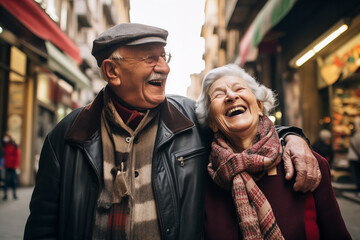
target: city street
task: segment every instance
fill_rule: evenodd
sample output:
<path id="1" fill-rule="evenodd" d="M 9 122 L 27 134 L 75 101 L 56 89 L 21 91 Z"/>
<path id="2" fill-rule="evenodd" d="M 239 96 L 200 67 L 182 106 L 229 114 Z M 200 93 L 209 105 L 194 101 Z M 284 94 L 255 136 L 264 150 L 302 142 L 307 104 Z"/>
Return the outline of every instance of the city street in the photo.
<path id="1" fill-rule="evenodd" d="M 8 200 L 2 201 L 3 193 L 1 188 L 0 209 L 0 240 L 18 240 L 23 239 L 24 228 L 27 218 L 29 214 L 29 203 L 33 189 L 34 188 L 19 188 L 17 192 L 18 200 L 12 200 L 12 194 L 11 189 L 9 189 L 8 196 Z"/>
<path id="2" fill-rule="evenodd" d="M 203 166 L 210 160 L 217 177 L 227 186 L 229 173 L 233 176 L 244 170 L 236 167 L 238 156 L 247 155 L 240 163 L 246 172 L 262 170 L 255 177 L 277 174 L 260 166 L 260 155 L 265 165 L 276 156 L 289 153 L 295 171 L 292 175 L 314 180 L 314 172 L 320 172 L 309 149 L 324 157 L 320 162 L 324 180 L 317 191 L 315 211 L 312 198 L 285 192 L 288 186 L 272 176 L 274 183 L 262 185 L 264 192 L 274 196 L 273 209 L 268 220 L 279 222 L 284 238 L 288 240 L 287 229 L 298 238 L 304 237 L 293 229 L 306 233 L 308 239 L 317 234 L 315 219 L 321 228 L 322 240 L 343 238 L 343 223 L 338 221 L 339 212 L 332 195 L 325 191 L 333 187 L 346 226 L 353 240 L 360 240 L 360 187 L 359 183 L 360 141 L 360 0 L 331 1 L 265 0 L 185 0 L 179 1 L 149 0 L 0 0 L 0 240 L 22 240 L 29 213 L 29 205 L 35 181 L 44 182 L 46 194 L 59 202 L 51 209 L 51 203 L 34 204 L 34 226 L 30 220 L 31 230 L 39 235 L 46 235 L 46 222 L 67 239 L 81 239 L 102 236 L 104 232 L 152 239 L 156 236 L 175 239 L 198 239 L 203 235 L 222 240 L 239 234 L 227 233 L 233 223 L 240 233 L 247 227 L 240 221 L 241 231 L 235 214 L 249 213 L 241 207 L 231 213 L 232 199 L 217 199 L 220 194 L 209 194 L 209 213 L 215 213 L 204 226 L 201 211 L 204 206 Z M 19 187 L 14 199 L 11 187 L 4 200 L 4 177 Z M 213 155 L 208 159 L 212 137 L 219 142 L 231 143 L 225 151 L 222 146 L 212 145 Z M 260 193 L 254 203 L 266 210 L 269 205 Z M 54 217 L 38 217 L 37 209 L 46 213 L 54 209 Z M 230 206 L 230 219 L 217 202 L 221 202 L 225 210 Z M 254 219 L 254 210 L 249 218 L 253 225 L 259 225 Z M 234 203 L 242 201 L 242 191 Z M 275 143 L 279 134 L 281 146 Z M 231 151 L 235 157 L 227 158 Z M 39 170 L 44 174 L 36 175 Z"/>
<path id="3" fill-rule="evenodd" d="M 0 200 L 0 240 L 19 240 L 23 238 L 24 226 L 29 213 L 28 205 L 31 195 L 33 188 L 20 188 L 18 191 L 19 200 L 14 200 L 10 197 L 7 201 Z M 342 212 L 345 222 L 350 233 L 354 240 L 360 240 L 360 203 L 350 200 L 346 198 L 337 198 L 338 202 Z"/>

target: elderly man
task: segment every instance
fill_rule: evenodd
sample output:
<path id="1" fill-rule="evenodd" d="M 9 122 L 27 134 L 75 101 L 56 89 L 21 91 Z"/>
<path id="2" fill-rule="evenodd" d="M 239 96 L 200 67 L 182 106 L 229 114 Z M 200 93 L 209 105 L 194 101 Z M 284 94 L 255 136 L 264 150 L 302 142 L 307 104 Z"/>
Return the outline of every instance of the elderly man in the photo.
<path id="1" fill-rule="evenodd" d="M 199 126 L 194 111 L 194 102 L 184 97 L 177 96 L 165 97 L 165 84 L 170 70 L 168 64 L 172 55 L 164 51 L 168 32 L 159 28 L 138 24 L 124 23 L 113 27 L 103 33 L 94 41 L 92 53 L 96 59 L 107 85 L 88 106 L 74 111 L 58 124 L 45 140 L 40 159 L 40 164 L 35 187 L 30 206 L 31 212 L 25 228 L 24 239 L 201 239 L 203 235 L 204 203 L 204 188 L 209 149 L 211 138 L 210 131 Z M 297 190 L 307 190 L 316 186 L 320 178 L 317 171 L 318 167 L 310 152 L 297 151 L 297 145 L 306 145 L 305 141 L 295 136 L 287 136 L 286 141 L 296 141 L 286 152 L 288 161 L 292 155 L 297 172 Z M 299 130 L 294 128 L 278 128 L 280 136 Z M 294 174 L 290 163 L 289 177 Z"/>

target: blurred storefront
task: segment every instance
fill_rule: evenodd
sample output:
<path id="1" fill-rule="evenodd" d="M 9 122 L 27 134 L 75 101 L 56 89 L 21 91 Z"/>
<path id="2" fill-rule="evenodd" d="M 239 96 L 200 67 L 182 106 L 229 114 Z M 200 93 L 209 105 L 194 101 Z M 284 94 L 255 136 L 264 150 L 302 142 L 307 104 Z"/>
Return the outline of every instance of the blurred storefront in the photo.
<path id="1" fill-rule="evenodd" d="M 47 133 L 70 111 L 89 102 L 93 96 L 90 81 L 80 70 L 81 59 L 79 49 L 48 15 L 36 2 L 27 0 L 15 1 L 0 0 L 0 127 L 0 135 L 9 132 L 21 148 L 21 173 L 19 177 L 21 185 L 30 185 L 34 183 L 35 172 L 42 144 Z"/>
<path id="2" fill-rule="evenodd" d="M 349 1 L 340 4 L 337 0 L 324 3 L 313 15 L 309 14 L 304 24 L 307 28 L 293 26 L 292 36 L 281 41 L 293 42 L 293 44 L 282 44 L 283 64 L 287 63 L 288 69 L 282 68 L 284 73 L 294 77 L 291 81 L 284 80 L 284 98 L 291 101 L 285 101 L 284 109 L 287 113 L 287 118 L 295 117 L 294 113 L 289 112 L 290 102 L 299 102 L 302 127 L 312 142 L 316 140 L 321 129 L 329 129 L 332 133 L 332 145 L 335 152 L 335 162 L 347 166 L 346 157 L 349 145 L 349 139 L 354 128 L 353 121 L 355 116 L 360 116 L 360 80 L 358 76 L 360 65 L 360 4 L 355 1 Z M 295 98 L 288 94 L 289 89 L 294 89 L 298 84 L 300 95 Z M 302 38 L 301 34 L 308 34 Z M 293 124 L 290 120 L 286 123 Z M 292 16 L 287 16 L 292 20 Z M 298 51 L 290 50 L 291 48 Z"/>
<path id="3" fill-rule="evenodd" d="M 333 137 L 333 147 L 337 154 L 338 159 L 345 158 L 349 145 L 349 138 L 353 130 L 353 121 L 355 116 L 360 116 L 360 80 L 359 76 L 360 58 L 360 3 L 354 0 L 344 1 L 316 1 L 272 0 L 265 3 L 245 32 L 239 43 L 239 56 L 237 63 L 253 71 L 255 76 L 278 93 L 279 105 L 277 110 L 281 118 L 277 123 L 285 125 L 293 125 L 301 127 L 312 142 L 316 140 L 321 129 L 328 129 L 332 131 Z"/>
<path id="4" fill-rule="evenodd" d="M 354 129 L 353 121 L 356 116 L 360 116 L 360 33 L 358 32 L 355 36 L 349 38 L 332 52 L 323 58 L 324 60 L 318 63 L 318 85 L 319 89 L 327 89 L 329 101 L 329 106 L 333 136 L 333 146 L 335 151 L 342 152 L 346 152 L 349 147 L 349 139 Z M 326 124 L 326 119 L 322 119 L 322 124 Z M 360 25 L 358 25 L 356 30 L 360 30 Z"/>
<path id="5" fill-rule="evenodd" d="M 332 173 L 334 180 L 341 182 L 350 182 L 351 178 L 347 156 L 350 137 L 354 130 L 353 122 L 355 117 L 360 115 L 360 3 L 354 0 L 344 1 L 315 1 L 271 0 L 266 3 L 246 32 L 239 45 L 239 63 L 247 68 L 251 68 L 263 82 L 270 86 L 278 93 L 279 105 L 277 111 L 282 118 L 278 119 L 277 124 L 290 125 L 301 127 L 311 142 L 317 141 L 321 129 L 329 129 L 332 133 L 332 145 L 335 152 L 335 156 Z"/>
<path id="6" fill-rule="evenodd" d="M 320 129 L 329 129 L 332 133 L 332 142 L 335 153 L 335 163 L 339 163 L 342 168 L 348 168 L 346 157 L 349 145 L 349 139 L 354 129 L 353 123 L 355 116 L 360 116 L 360 2 L 356 0 L 341 1 L 337 0 L 233 0 L 207 0 L 205 10 L 205 23 L 202 30 L 202 35 L 205 39 L 205 68 L 198 80 L 194 78 L 192 86 L 197 90 L 200 86 L 199 82 L 209 69 L 229 63 L 234 63 L 243 67 L 259 81 L 276 92 L 278 100 L 278 105 L 272 117 L 276 124 L 297 126 L 302 128 L 304 132 L 311 142 L 318 140 Z"/>
<path id="7" fill-rule="evenodd" d="M 319 90 L 320 98 L 324 100 L 328 105 L 325 104 L 325 110 L 320 120 L 320 127 L 332 130 L 333 141 L 332 145 L 335 152 L 335 159 L 332 172 L 333 178 L 339 182 L 349 182 L 352 178 L 347 153 L 350 146 L 350 138 L 354 132 L 354 120 L 356 116 L 360 116 L 360 23 L 360 17 L 358 16 L 352 22 L 350 26 L 346 31 L 350 31 L 348 36 L 344 36 L 341 43 L 337 44 L 332 51 L 322 57 L 317 59 L 317 85 Z"/>

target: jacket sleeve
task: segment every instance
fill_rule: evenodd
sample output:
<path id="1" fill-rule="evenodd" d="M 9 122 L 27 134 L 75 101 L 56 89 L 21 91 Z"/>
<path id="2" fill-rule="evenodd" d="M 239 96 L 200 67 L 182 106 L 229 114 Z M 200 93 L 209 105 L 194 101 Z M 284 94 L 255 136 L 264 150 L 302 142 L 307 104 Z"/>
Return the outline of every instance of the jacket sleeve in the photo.
<path id="1" fill-rule="evenodd" d="M 30 215 L 25 226 L 24 239 L 57 239 L 58 225 L 58 210 L 60 167 L 59 163 L 54 152 L 53 147 L 48 136 L 47 136 L 44 143 L 41 154 L 39 164 L 39 170 L 36 177 L 36 183 L 30 203 Z"/>
<path id="2" fill-rule="evenodd" d="M 319 163 L 320 170 L 322 175 L 322 179 L 319 186 L 313 193 L 314 198 L 316 207 L 317 218 L 317 222 L 319 227 L 320 233 L 320 239 L 352 239 L 347 229 L 341 214 L 331 183 L 330 167 L 326 159 L 322 158 L 318 153 L 313 152 Z"/>
<path id="3" fill-rule="evenodd" d="M 275 128 L 279 136 L 279 138 L 281 138 L 285 139 L 286 136 L 291 135 L 296 135 L 304 139 L 308 144 L 310 147 L 310 142 L 306 137 L 301 128 L 296 127 L 292 126 L 283 126 L 275 125 Z"/>

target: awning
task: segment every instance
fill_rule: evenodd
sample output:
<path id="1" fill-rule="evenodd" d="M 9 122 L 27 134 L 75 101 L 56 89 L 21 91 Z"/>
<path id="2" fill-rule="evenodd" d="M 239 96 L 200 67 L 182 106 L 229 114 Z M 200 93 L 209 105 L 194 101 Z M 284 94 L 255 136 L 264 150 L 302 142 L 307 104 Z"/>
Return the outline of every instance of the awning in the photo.
<path id="1" fill-rule="evenodd" d="M 269 0 L 264 6 L 258 14 L 246 32 L 240 43 L 239 49 L 239 53 L 240 63 L 243 66 L 248 59 L 249 56 L 253 54 L 256 50 L 257 45 L 258 45 L 269 30 L 277 24 L 284 18 L 291 9 L 297 0 Z"/>
<path id="2" fill-rule="evenodd" d="M 54 46 L 53 44 L 48 41 L 45 42 L 47 52 L 49 57 L 48 58 L 48 64 L 50 69 L 64 77 L 65 79 L 82 88 L 87 88 L 91 89 L 91 84 L 89 80 L 77 67 L 72 64 L 71 65 L 71 60 Z"/>
<path id="3" fill-rule="evenodd" d="M 68 37 L 57 25 L 38 5 L 37 3 L 32 0 L 0 0 L 0 5 L 1 5 L 16 18 L 33 33 L 40 38 L 51 42 L 60 49 L 73 58 L 80 64 L 82 61 L 78 47 L 71 41 Z"/>

